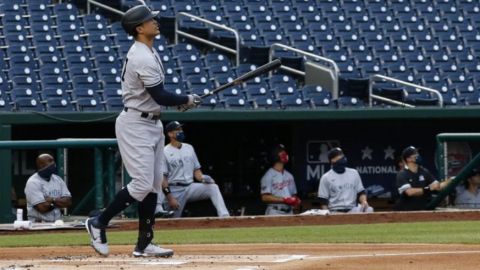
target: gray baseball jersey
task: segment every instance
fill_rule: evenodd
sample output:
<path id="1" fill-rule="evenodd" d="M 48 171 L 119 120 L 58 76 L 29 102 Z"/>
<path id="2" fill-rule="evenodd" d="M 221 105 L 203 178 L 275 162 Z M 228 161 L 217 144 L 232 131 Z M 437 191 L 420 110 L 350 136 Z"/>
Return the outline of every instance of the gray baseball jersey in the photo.
<path id="1" fill-rule="evenodd" d="M 283 197 L 290 197 L 298 193 L 297 191 L 293 175 L 286 170 L 280 172 L 272 168 L 270 168 L 264 175 L 261 180 L 261 194 L 270 194 L 274 196 Z M 290 206 L 283 204 L 268 204 L 266 214 L 286 214 L 284 213 L 290 214 L 292 210 Z M 278 213 L 274 210 L 280 211 Z"/>
<path id="2" fill-rule="evenodd" d="M 142 112 L 159 114 L 161 107 L 152 98 L 145 87 L 153 87 L 164 82 L 164 69 L 157 53 L 154 48 L 150 49 L 147 45 L 137 40 L 131 47 L 124 62 L 121 80 L 123 102 L 128 111 L 122 111 L 116 120 L 115 130 L 119 148 L 124 165 L 132 180 L 127 186 L 130 195 L 138 201 L 142 201 L 150 192 L 161 193 L 161 183 L 163 179 L 162 164 L 164 157 L 164 148 L 165 138 L 163 134 L 163 126 L 160 120 L 141 117 Z"/>
<path id="3" fill-rule="evenodd" d="M 166 164 L 165 173 L 167 175 L 169 183 L 173 185 L 177 183 L 184 184 L 191 184 L 194 180 L 194 171 L 201 168 L 199 161 L 192 145 L 183 142 L 180 148 L 175 147 L 170 144 L 166 146 L 164 151 L 166 160 Z"/>
<path id="4" fill-rule="evenodd" d="M 347 209 L 351 209 L 357 206 L 357 194 L 365 190 L 364 188 L 359 174 L 357 170 L 350 168 L 346 168 L 346 170 L 343 174 L 339 174 L 332 170 L 330 170 L 321 177 L 318 192 L 318 197 L 325 199 L 328 199 L 329 203 L 328 208 L 333 211 Z"/>
<path id="5" fill-rule="evenodd" d="M 462 186 L 457 188 L 457 193 L 455 201 L 455 206 L 459 208 L 477 209 L 480 208 L 480 193 L 478 190 L 476 194 L 472 193 Z"/>
<path id="6" fill-rule="evenodd" d="M 229 214 L 219 188 L 217 184 L 211 183 L 210 184 L 194 182 L 194 171 L 201 168 L 201 167 L 194 149 L 192 145 L 186 143 L 182 143 L 180 149 L 170 144 L 166 146 L 164 151 L 165 155 L 164 169 L 162 170 L 167 176 L 172 194 L 175 197 L 179 204 L 179 208 L 175 210 L 174 217 L 181 217 L 184 208 L 187 202 L 192 202 L 206 199 L 210 199 L 217 211 L 217 215 L 221 217 L 227 217 Z M 163 196 L 159 196 L 157 210 L 162 208 L 163 203 L 165 209 L 169 209 L 169 206 L 163 198 Z"/>
<path id="7" fill-rule="evenodd" d="M 126 107 L 135 109 L 144 112 L 160 112 L 160 106 L 151 97 L 145 88 L 146 87 L 152 87 L 163 83 L 165 77 L 163 65 L 158 54 L 154 48 L 150 49 L 147 45 L 136 40 L 130 49 L 125 60 L 124 67 L 122 73 L 122 93 L 124 105 Z"/>
<path id="8" fill-rule="evenodd" d="M 27 203 L 28 219 L 34 222 L 42 221 L 47 222 L 53 222 L 61 218 L 61 213 L 60 209 L 56 208 L 49 212 L 45 213 L 41 213 L 34 208 L 35 205 L 45 202 L 46 197 L 56 198 L 67 197 L 71 197 L 71 194 L 62 178 L 57 175 L 53 174 L 49 182 L 43 179 L 35 172 L 28 180 L 24 191 L 26 196 Z"/>

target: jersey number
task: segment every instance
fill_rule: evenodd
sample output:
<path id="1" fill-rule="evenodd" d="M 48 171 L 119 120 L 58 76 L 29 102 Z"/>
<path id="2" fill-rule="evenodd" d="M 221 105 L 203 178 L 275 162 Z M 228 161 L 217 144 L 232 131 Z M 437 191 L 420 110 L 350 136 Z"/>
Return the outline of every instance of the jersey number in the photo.
<path id="1" fill-rule="evenodd" d="M 126 68 L 128 61 L 128 57 L 127 59 L 126 57 L 124 66 L 121 79 L 123 83 L 125 80 L 125 78 L 124 77 L 126 72 Z"/>

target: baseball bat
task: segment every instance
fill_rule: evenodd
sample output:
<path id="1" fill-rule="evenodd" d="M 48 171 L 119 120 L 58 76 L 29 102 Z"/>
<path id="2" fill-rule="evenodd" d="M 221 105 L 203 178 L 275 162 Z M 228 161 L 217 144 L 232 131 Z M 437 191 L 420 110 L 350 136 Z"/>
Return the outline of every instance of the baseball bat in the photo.
<path id="1" fill-rule="evenodd" d="M 281 66 L 281 62 L 280 59 L 276 59 L 272 61 L 255 69 L 244 74 L 230 82 L 222 85 L 206 94 L 205 94 L 199 97 L 204 98 L 210 96 L 226 89 L 232 86 L 244 83 L 245 82 L 260 75 L 268 72 Z"/>

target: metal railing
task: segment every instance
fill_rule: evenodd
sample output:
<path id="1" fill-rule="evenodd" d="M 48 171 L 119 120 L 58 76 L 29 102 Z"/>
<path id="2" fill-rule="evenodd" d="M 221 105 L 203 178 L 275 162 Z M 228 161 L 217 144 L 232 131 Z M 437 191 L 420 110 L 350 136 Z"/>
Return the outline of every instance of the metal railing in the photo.
<path id="1" fill-rule="evenodd" d="M 124 15 L 124 12 L 120 11 L 122 10 L 115 9 L 109 6 L 93 0 L 88 0 L 87 3 L 87 14 L 90 14 L 91 12 L 91 6 L 92 4 L 107 10 L 111 12 L 115 13 L 119 15 Z"/>
<path id="2" fill-rule="evenodd" d="M 175 44 L 178 44 L 178 37 L 179 35 L 208 45 L 219 49 L 224 51 L 235 55 L 236 65 L 238 66 L 240 63 L 240 38 L 237 30 L 202 18 L 196 16 L 188 13 L 183 12 L 179 12 L 176 16 L 175 27 Z M 183 31 L 179 30 L 180 18 L 185 17 L 205 23 L 205 24 L 213 26 L 232 33 L 234 34 L 236 42 L 236 48 L 235 50 L 217 43 L 201 38 Z"/>
<path id="3" fill-rule="evenodd" d="M 275 43 L 270 46 L 269 52 L 269 61 L 272 61 L 274 52 L 275 52 L 275 48 L 281 48 L 285 50 L 292 51 L 305 56 L 317 59 L 329 64 L 331 66 L 323 65 L 332 70 L 334 77 L 334 89 L 332 89 L 332 96 L 334 99 L 338 98 L 339 90 L 338 91 L 339 73 L 339 69 L 336 63 L 331 59 L 327 58 L 317 55 L 279 43 Z M 305 72 L 282 65 L 280 69 L 302 76 L 305 76 Z"/>
<path id="4" fill-rule="evenodd" d="M 373 94 L 373 83 L 377 80 L 388 81 L 422 90 L 428 92 L 432 93 L 436 95 L 438 99 L 438 106 L 443 108 L 443 98 L 439 91 L 434 89 L 414 84 L 404 81 L 378 74 L 370 76 L 369 89 L 369 107 L 373 107 L 373 99 L 382 100 L 380 101 L 411 108 L 416 107 L 413 105 L 398 101 L 387 98 Z"/>

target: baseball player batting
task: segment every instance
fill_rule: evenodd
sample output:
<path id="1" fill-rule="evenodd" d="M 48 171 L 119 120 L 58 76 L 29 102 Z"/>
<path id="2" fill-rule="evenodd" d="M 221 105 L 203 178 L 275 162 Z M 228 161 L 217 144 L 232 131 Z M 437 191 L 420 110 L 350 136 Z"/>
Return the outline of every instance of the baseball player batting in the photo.
<path id="1" fill-rule="evenodd" d="M 112 218 L 134 202 L 138 202 L 139 226 L 138 240 L 132 255 L 139 257 L 168 257 L 174 255 L 172 250 L 162 248 L 152 243 L 153 236 L 154 216 L 157 200 L 157 193 L 162 191 L 161 185 L 163 180 L 162 163 L 164 159 L 164 141 L 163 128 L 160 118 L 161 105 L 166 106 L 179 106 L 183 108 L 195 108 L 202 102 L 198 95 L 178 95 L 167 92 L 164 88 L 164 69 L 159 56 L 153 46 L 155 36 L 159 35 L 159 26 L 155 18 L 158 14 L 142 4 L 128 10 L 121 19 L 122 28 L 136 40 L 129 50 L 124 61 L 121 77 L 122 94 L 124 109 L 116 119 L 115 130 L 121 156 L 127 171 L 133 180 L 128 185 L 119 191 L 109 206 L 98 216 L 87 219 L 85 225 L 91 239 L 91 244 L 95 251 L 104 256 L 109 255 L 109 250 L 105 230 Z"/>

